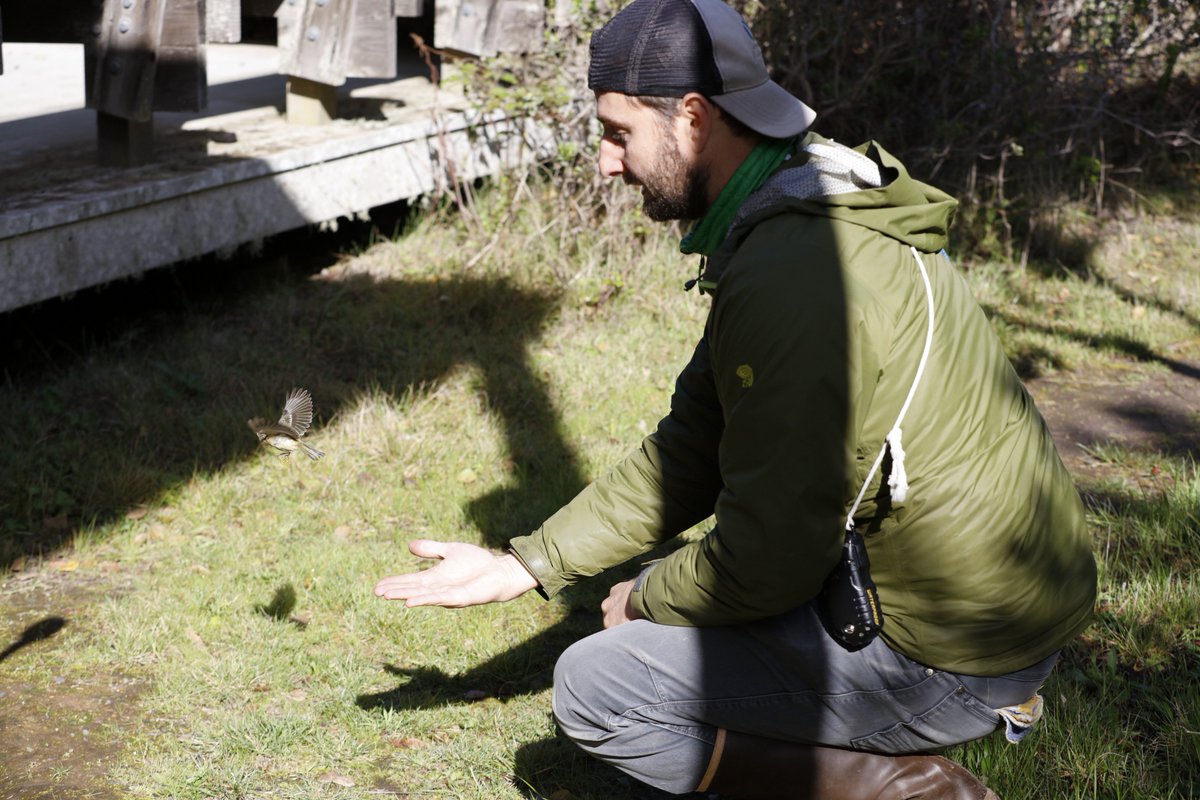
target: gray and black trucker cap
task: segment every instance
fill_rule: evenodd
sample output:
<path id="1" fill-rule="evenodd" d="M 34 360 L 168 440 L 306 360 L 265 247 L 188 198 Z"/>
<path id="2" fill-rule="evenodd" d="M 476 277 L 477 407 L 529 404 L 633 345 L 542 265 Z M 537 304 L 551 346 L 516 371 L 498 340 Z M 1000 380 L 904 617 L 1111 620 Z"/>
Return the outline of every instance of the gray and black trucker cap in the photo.
<path id="1" fill-rule="evenodd" d="M 813 110 L 770 79 L 759 46 L 740 14 L 719 0 L 634 0 L 594 34 L 591 40 L 588 85 L 595 92 L 613 91 L 632 96 L 681 97 L 690 92 L 700 92 L 746 126 L 767 137 L 784 138 L 795 136 L 807 129 L 816 116 Z"/>

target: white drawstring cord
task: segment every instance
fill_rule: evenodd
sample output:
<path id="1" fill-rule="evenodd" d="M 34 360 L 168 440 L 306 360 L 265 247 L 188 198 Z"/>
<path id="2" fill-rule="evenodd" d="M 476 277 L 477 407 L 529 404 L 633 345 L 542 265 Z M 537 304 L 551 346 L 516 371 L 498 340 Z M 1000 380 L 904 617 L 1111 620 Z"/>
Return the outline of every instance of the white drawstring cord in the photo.
<path id="1" fill-rule="evenodd" d="M 891 449 L 893 460 L 892 467 L 888 482 L 892 502 L 899 503 L 906 499 L 909 488 L 905 466 L 905 452 L 902 445 L 902 431 L 900 425 L 910 405 L 927 363 L 932 344 L 934 325 L 934 301 L 931 284 L 925 267 L 916 248 L 910 245 L 910 250 L 919 267 L 926 292 L 928 313 L 927 329 L 923 353 L 907 397 L 891 430 L 887 435 L 885 442 L 869 472 L 847 517 L 846 530 L 852 530 L 854 516 L 867 490 L 887 451 Z"/>

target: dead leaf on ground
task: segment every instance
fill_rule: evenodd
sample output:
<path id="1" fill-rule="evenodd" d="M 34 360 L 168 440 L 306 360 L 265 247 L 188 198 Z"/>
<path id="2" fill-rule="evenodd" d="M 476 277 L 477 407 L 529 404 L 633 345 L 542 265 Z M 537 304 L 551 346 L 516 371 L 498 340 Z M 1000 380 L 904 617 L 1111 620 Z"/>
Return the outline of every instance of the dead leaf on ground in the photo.
<path id="1" fill-rule="evenodd" d="M 353 787 L 356 785 L 354 780 L 347 776 L 336 772 L 327 772 L 318 777 L 318 782 L 331 783 L 348 788 Z"/>
<path id="2" fill-rule="evenodd" d="M 391 745 L 398 749 L 414 749 L 423 746 L 424 742 L 414 737 L 396 737 L 388 740 Z"/>

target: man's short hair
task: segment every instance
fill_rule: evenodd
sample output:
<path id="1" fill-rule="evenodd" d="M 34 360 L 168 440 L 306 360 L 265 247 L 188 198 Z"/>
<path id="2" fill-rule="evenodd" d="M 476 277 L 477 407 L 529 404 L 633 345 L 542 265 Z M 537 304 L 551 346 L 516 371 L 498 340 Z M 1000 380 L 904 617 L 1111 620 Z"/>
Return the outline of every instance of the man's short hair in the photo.
<path id="1" fill-rule="evenodd" d="M 591 37 L 588 85 L 595 92 L 613 91 L 632 97 L 680 98 L 692 91 L 705 95 L 724 112 L 761 135 L 776 138 L 789 138 L 805 131 L 816 116 L 814 111 L 770 79 L 759 46 L 741 16 L 720 0 L 634 0 Z"/>
<path id="2" fill-rule="evenodd" d="M 682 98 L 646 95 L 639 95 L 632 99 L 638 103 L 653 110 L 665 120 L 671 120 L 677 115 Z M 716 105 L 718 113 L 736 138 L 752 138 L 760 134 Z"/>

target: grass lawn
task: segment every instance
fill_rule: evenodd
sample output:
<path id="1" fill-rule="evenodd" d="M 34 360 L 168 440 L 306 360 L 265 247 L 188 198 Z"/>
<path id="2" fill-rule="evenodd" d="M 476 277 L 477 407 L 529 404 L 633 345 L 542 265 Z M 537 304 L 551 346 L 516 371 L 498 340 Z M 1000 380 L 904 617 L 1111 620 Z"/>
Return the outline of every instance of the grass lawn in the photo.
<path id="1" fill-rule="evenodd" d="M 696 263 L 675 253 L 670 231 L 645 225 L 628 200 L 600 223 L 573 221 L 550 192 L 510 186 L 481 196 L 470 218 L 426 212 L 397 236 L 331 256 L 325 240 L 300 237 L 233 263 L 192 265 L 3 320 L 6 358 L 0 392 L 0 555 L 10 567 L 0 583 L 0 726 L 13 744 L 0 755 L 0 796 L 74 798 L 652 797 L 556 737 L 549 711 L 551 668 L 563 647 L 600 627 L 599 603 L 620 569 L 548 602 L 531 595 L 503 605 L 458 611 L 404 608 L 371 595 L 377 578 L 418 567 L 404 543 L 418 536 L 470 541 L 496 547 L 531 528 L 653 429 L 702 325 L 709 300 L 681 289 Z M 1166 208 L 1089 231 L 1097 245 L 1085 264 L 975 264 L 966 269 L 1013 358 L 1034 383 L 1087 372 L 1135 392 L 1170 378 L 1189 395 L 1176 444 L 1090 443 L 1077 476 L 1087 498 L 1102 582 L 1098 621 L 1067 653 L 1045 691 L 1048 720 L 1020 747 L 995 737 L 951 752 L 1007 798 L 1190 798 L 1200 794 L 1200 619 L 1196 570 L 1200 485 L 1194 461 L 1200 404 L 1200 223 Z M 311 441 L 328 454 L 322 461 L 281 460 L 257 445 L 246 418 L 274 415 L 292 386 L 309 388 L 317 406 Z"/>

